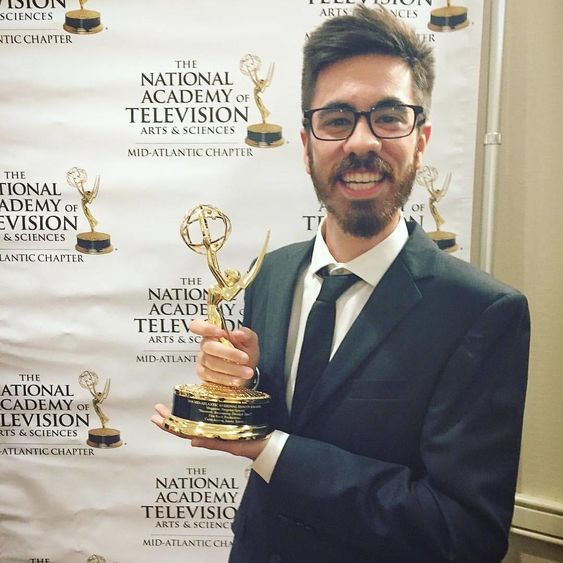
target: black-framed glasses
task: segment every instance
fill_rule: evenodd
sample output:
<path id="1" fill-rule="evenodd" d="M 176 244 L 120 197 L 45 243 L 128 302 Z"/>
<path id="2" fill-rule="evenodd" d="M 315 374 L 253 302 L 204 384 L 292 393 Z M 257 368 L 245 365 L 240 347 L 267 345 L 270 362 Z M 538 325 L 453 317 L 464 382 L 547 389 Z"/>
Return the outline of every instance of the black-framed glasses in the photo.
<path id="1" fill-rule="evenodd" d="M 349 108 L 335 107 L 330 107 L 311 109 L 304 112 L 304 117 L 308 122 L 315 138 L 327 141 L 337 141 L 344 140 L 352 135 L 361 116 L 365 116 L 371 131 L 379 139 L 395 139 L 409 136 L 417 125 L 424 123 L 423 106 L 404 104 L 384 104 L 373 108 L 367 111 L 357 111 Z"/>

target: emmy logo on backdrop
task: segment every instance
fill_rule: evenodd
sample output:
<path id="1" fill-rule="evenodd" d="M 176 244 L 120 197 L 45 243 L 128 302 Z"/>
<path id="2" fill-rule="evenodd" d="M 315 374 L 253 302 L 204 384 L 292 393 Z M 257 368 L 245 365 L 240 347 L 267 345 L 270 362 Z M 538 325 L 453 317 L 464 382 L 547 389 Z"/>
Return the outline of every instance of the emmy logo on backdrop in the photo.
<path id="1" fill-rule="evenodd" d="M 87 179 L 87 174 L 85 170 L 74 167 L 67 172 L 67 180 L 68 184 L 77 189 L 81 196 L 81 201 L 83 212 L 90 225 L 90 232 L 85 232 L 77 234 L 77 243 L 74 248 L 82 253 L 91 254 L 105 254 L 113 251 L 110 234 L 94 231 L 98 222 L 93 216 L 89 209 L 89 205 L 94 201 L 98 194 L 100 180 L 98 175 L 96 178 L 94 184 L 91 190 L 87 190 L 85 186 Z"/>
<path id="2" fill-rule="evenodd" d="M 445 220 L 438 211 L 437 204 L 447 193 L 450 183 L 452 174 L 448 173 L 446 177 L 442 188 L 439 188 L 434 185 L 438 177 L 438 172 L 435 167 L 427 166 L 423 166 L 418 171 L 416 175 L 416 180 L 420 185 L 424 186 L 429 194 L 429 207 L 436 226 L 436 230 L 427 233 L 430 237 L 437 244 L 439 248 L 448 252 L 453 252 L 458 249 L 455 233 L 441 230 L 441 226 L 445 223 Z"/>
<path id="3" fill-rule="evenodd" d="M 115 448 L 122 445 L 120 431 L 116 429 L 105 427 L 109 419 L 103 412 L 100 405 L 105 401 L 108 396 L 110 387 L 110 379 L 107 378 L 103 391 L 97 391 L 96 387 L 99 381 L 98 375 L 92 371 L 86 370 L 79 377 L 79 384 L 90 392 L 93 398 L 92 403 L 95 411 L 100 420 L 102 427 L 89 430 L 87 444 L 96 448 Z"/>
<path id="4" fill-rule="evenodd" d="M 428 24 L 428 28 L 433 31 L 440 32 L 445 32 L 461 30 L 469 25 L 468 14 L 467 8 L 459 6 L 452 6 L 450 0 L 447 0 L 447 6 L 442 8 L 438 8 L 431 11 L 431 18 Z"/>
<path id="5" fill-rule="evenodd" d="M 65 23 L 63 27 L 67 32 L 77 34 L 88 35 L 97 33 L 103 31 L 103 26 L 101 22 L 101 17 L 100 12 L 91 10 L 85 10 L 84 5 L 88 0 L 79 0 L 80 4 L 80 9 L 70 11 L 65 14 Z"/>
<path id="6" fill-rule="evenodd" d="M 258 74 L 262 64 L 261 58 L 253 54 L 245 54 L 240 61 L 240 69 L 243 74 L 250 77 L 254 85 L 254 99 L 262 119 L 261 123 L 249 125 L 247 128 L 247 135 L 245 143 L 253 147 L 276 147 L 281 145 L 285 142 L 282 137 L 282 129 L 280 125 L 272 124 L 267 122 L 267 118 L 270 114 L 262 99 L 262 95 L 266 89 L 272 82 L 274 70 L 274 63 L 270 65 L 266 78 L 260 78 Z"/>
<path id="7" fill-rule="evenodd" d="M 229 387 L 206 382 L 199 385 L 179 385 L 175 387 L 172 412 L 164 423 L 166 428 L 185 435 L 211 437 L 233 440 L 254 439 L 266 436 L 270 431 L 267 414 L 270 398 L 266 393 L 243 387 Z M 210 205 L 203 204 L 195 207 L 186 214 L 181 224 L 180 233 L 185 243 L 192 251 L 206 256 L 207 264 L 217 283 L 208 289 L 208 321 L 228 332 L 228 325 L 221 309 L 221 301 L 231 301 L 254 280 L 262 264 L 269 240 L 269 230 L 259 256 L 250 270 L 243 275 L 237 270 L 229 269 L 221 270 L 218 261 L 217 254 L 229 237 L 231 230 L 231 220 L 220 210 Z M 222 338 L 221 343 L 226 346 L 233 346 L 228 339 Z M 193 236 L 191 230 L 197 229 L 197 235 Z"/>

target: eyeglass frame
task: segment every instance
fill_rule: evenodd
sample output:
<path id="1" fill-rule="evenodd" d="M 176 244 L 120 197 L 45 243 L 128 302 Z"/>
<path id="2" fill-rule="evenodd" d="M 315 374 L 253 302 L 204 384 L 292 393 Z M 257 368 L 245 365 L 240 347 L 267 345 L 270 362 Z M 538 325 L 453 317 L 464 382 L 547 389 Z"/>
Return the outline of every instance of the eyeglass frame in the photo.
<path id="1" fill-rule="evenodd" d="M 359 120 L 361 116 L 365 116 L 370 130 L 375 137 L 379 139 L 398 139 L 407 137 L 411 135 L 416 127 L 423 125 L 426 120 L 423 106 L 401 103 L 384 103 L 375 106 L 365 111 L 358 111 L 350 107 L 329 106 L 318 108 L 312 108 L 303 112 L 303 124 L 305 127 L 309 126 L 312 134 L 317 139 L 323 141 L 341 141 L 346 140 L 352 136 L 357 126 Z M 409 133 L 403 135 L 390 137 L 376 134 L 373 129 L 370 117 L 372 112 L 386 107 L 406 107 L 411 108 L 414 112 L 413 126 Z M 327 139 L 318 137 L 315 133 L 312 123 L 312 116 L 317 112 L 331 109 L 337 111 L 347 111 L 353 113 L 355 120 L 352 128 L 350 132 L 346 137 L 335 139 Z M 422 119 L 419 121 L 418 119 L 422 114 Z"/>

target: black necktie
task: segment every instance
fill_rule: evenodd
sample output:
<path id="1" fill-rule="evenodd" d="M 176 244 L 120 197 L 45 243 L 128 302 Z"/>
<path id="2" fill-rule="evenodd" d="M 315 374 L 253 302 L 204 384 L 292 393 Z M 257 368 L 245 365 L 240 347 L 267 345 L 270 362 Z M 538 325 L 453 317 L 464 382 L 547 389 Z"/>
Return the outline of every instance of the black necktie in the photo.
<path id="1" fill-rule="evenodd" d="M 320 293 L 313 305 L 307 319 L 298 367 L 295 387 L 292 404 L 292 417 L 294 421 L 304 407 L 311 392 L 329 362 L 334 330 L 336 307 L 335 302 L 341 294 L 360 278 L 353 274 L 331 276 L 325 273 L 321 273 L 324 278 Z"/>

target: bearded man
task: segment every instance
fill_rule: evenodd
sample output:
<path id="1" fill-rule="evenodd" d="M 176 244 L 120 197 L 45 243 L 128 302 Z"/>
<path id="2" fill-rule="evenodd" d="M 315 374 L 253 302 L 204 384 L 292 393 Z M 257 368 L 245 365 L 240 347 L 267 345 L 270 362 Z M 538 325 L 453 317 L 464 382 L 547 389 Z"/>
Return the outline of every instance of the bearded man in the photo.
<path id="1" fill-rule="evenodd" d="M 523 295 L 440 250 L 415 223 L 406 222 L 402 213 L 431 134 L 429 114 L 435 67 L 431 50 L 415 33 L 382 8 L 371 10 L 359 5 L 352 14 L 328 20 L 312 33 L 305 46 L 302 85 L 304 160 L 317 194 L 328 211 L 314 240 L 282 248 L 267 254 L 260 272 L 245 294 L 245 328 L 229 333 L 198 319 L 189 328 L 203 337 L 197 371 L 202 380 L 229 385 L 247 385 L 260 372 L 259 388 L 272 395 L 272 435 L 245 443 L 193 437 L 192 446 L 224 450 L 254 460 L 249 481 L 234 523 L 233 563 L 462 562 L 499 562 L 506 551 L 516 480 L 528 362 L 529 314 Z M 159 404 L 152 420 L 160 426 L 170 410 Z M 235 348 L 224 347 L 217 339 L 228 336 Z M 332 310 L 319 324 L 316 311 Z"/>

